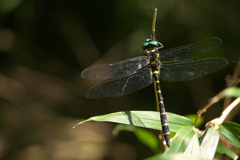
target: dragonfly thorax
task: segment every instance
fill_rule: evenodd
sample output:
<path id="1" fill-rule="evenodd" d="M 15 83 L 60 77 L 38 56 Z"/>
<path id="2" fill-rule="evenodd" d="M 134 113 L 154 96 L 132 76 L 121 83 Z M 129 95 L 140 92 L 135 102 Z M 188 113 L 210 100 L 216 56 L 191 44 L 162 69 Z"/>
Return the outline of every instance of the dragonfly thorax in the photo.
<path id="1" fill-rule="evenodd" d="M 163 48 L 163 45 L 159 42 L 155 40 L 150 39 L 146 39 L 144 43 L 143 42 L 142 47 L 145 51 L 146 48 L 153 48 L 157 47 L 157 49 Z"/>
<path id="2" fill-rule="evenodd" d="M 155 40 L 150 39 L 146 39 L 142 46 L 142 47 L 144 50 L 145 55 L 150 62 L 148 66 L 151 68 L 152 67 L 159 67 L 160 63 L 159 58 L 159 54 L 158 49 L 163 48 L 163 45 L 159 42 Z"/>
<path id="3" fill-rule="evenodd" d="M 146 57 L 150 62 L 148 66 L 151 68 L 152 67 L 159 67 L 160 63 L 159 58 L 159 53 L 157 47 L 153 47 L 155 48 L 146 48 L 144 51 Z"/>

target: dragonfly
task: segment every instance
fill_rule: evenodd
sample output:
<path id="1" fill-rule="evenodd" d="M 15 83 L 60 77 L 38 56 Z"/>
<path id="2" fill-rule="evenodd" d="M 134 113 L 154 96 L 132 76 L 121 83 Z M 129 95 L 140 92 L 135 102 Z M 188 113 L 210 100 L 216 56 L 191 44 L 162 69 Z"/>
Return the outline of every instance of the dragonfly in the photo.
<path id="1" fill-rule="evenodd" d="M 104 79 L 109 81 L 93 86 L 86 93 L 86 97 L 89 98 L 95 99 L 99 98 L 123 96 L 137 91 L 153 83 L 155 92 L 157 109 L 160 113 L 160 117 L 162 126 L 162 131 L 167 145 L 170 149 L 170 132 L 167 120 L 160 84 L 160 80 L 171 82 L 174 81 L 183 81 L 192 80 L 198 78 L 225 67 L 229 63 L 226 59 L 217 57 L 211 58 L 194 59 L 210 51 L 219 46 L 222 42 L 220 38 L 214 37 L 206 39 L 190 44 L 168 49 L 158 52 L 159 49 L 163 48 L 163 45 L 155 39 L 155 26 L 157 10 L 155 8 L 153 19 L 151 39 L 146 39 L 142 46 L 145 55 L 120 61 L 115 63 L 99 65 L 90 67 L 84 70 L 81 74 L 82 78 L 95 80 L 100 79 L 100 80 Z"/>

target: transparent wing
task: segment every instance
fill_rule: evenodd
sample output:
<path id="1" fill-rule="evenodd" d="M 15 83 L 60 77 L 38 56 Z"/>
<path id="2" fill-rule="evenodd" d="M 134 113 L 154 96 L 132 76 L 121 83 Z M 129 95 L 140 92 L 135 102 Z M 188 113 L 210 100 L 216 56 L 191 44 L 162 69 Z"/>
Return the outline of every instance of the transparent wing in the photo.
<path id="1" fill-rule="evenodd" d="M 162 63 L 160 66 L 160 76 L 163 81 L 183 81 L 190 80 L 201 77 L 207 74 L 218 70 L 224 67 L 228 64 L 228 61 L 226 59 L 222 58 L 214 57 L 216 58 L 208 58 L 193 60 L 186 61 L 180 62 L 166 63 Z"/>
<path id="2" fill-rule="evenodd" d="M 99 65 L 87 68 L 81 74 L 82 77 L 86 79 L 115 79 L 120 78 L 126 75 L 130 74 L 139 69 L 145 66 L 149 63 L 149 60 L 144 56 L 139 56 L 141 57 L 137 57 L 114 63 L 110 64 Z"/>
<path id="3" fill-rule="evenodd" d="M 205 39 L 201 41 L 199 41 L 195 43 L 177 47 L 161 51 L 160 54 L 160 60 L 161 62 L 168 61 L 177 61 L 188 60 L 196 58 L 212 50 L 220 45 L 222 41 L 221 40 L 221 39 L 216 37 L 212 37 L 212 38 Z"/>
<path id="4" fill-rule="evenodd" d="M 150 68 L 146 67 L 136 71 L 136 72 L 130 75 L 123 77 L 119 79 L 107 81 L 107 82 L 94 86 L 87 91 L 86 93 L 86 97 L 89 98 L 99 98 L 112 97 L 116 97 L 126 95 L 139 90 L 151 84 L 152 82 L 152 77 L 151 73 Z"/>

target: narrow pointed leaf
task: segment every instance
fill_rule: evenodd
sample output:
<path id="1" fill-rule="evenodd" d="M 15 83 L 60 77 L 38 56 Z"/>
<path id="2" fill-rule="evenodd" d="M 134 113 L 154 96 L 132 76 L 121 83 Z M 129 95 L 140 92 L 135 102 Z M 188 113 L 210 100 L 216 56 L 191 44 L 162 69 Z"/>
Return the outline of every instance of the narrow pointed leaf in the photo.
<path id="1" fill-rule="evenodd" d="M 196 134 L 195 134 L 188 146 L 185 152 L 183 153 L 187 155 L 200 156 L 200 147 L 198 137 L 200 135 Z"/>
<path id="2" fill-rule="evenodd" d="M 238 157 L 239 156 L 232 151 L 226 147 L 221 144 L 218 144 L 217 149 L 216 151 L 221 154 L 225 154 L 231 158 L 233 159 L 237 159 Z"/>
<path id="3" fill-rule="evenodd" d="M 164 155 L 168 154 L 172 154 L 181 153 L 185 152 L 189 144 L 194 137 L 196 133 L 193 129 L 193 127 L 185 126 L 187 127 L 184 127 L 176 133 L 175 137 L 171 140 L 171 147 L 167 149 L 164 153 Z"/>
<path id="4" fill-rule="evenodd" d="M 160 117 L 159 112 L 149 111 L 122 111 L 124 112 L 119 112 L 98 116 L 92 117 L 75 125 L 74 127 L 80 124 L 84 123 L 88 121 L 106 121 L 124 124 L 132 125 L 140 127 L 155 129 L 160 130 L 162 129 L 160 123 Z M 175 132 L 179 131 L 182 127 L 187 126 L 193 127 L 195 125 L 194 124 L 191 120 L 181 116 L 171 113 L 166 113 L 168 120 L 169 127 L 171 132 Z"/>
<path id="5" fill-rule="evenodd" d="M 238 148 L 240 148 L 240 125 L 232 122 L 225 122 L 221 125 L 220 126 L 219 130 L 222 135 L 235 146 Z"/>
<path id="6" fill-rule="evenodd" d="M 215 154 L 219 139 L 220 135 L 220 134 L 217 128 L 215 127 L 210 127 L 203 135 L 200 139 L 200 153 L 202 158 L 209 159 L 213 159 L 213 158 Z"/>
<path id="7" fill-rule="evenodd" d="M 236 136 L 239 138 L 240 138 L 240 125 L 236 123 L 227 121 L 226 121 L 224 122 L 223 122 L 222 126 L 223 126 L 231 132 Z"/>

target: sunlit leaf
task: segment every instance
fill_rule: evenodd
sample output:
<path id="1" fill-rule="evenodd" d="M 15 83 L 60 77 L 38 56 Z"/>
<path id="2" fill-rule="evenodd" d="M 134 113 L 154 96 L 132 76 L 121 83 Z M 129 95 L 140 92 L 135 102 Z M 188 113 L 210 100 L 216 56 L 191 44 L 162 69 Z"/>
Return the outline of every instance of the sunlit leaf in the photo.
<path id="1" fill-rule="evenodd" d="M 236 87 L 231 87 L 224 90 L 224 96 L 229 97 L 240 97 L 240 88 Z"/>
<path id="2" fill-rule="evenodd" d="M 225 122 L 221 125 L 220 126 L 219 130 L 222 135 L 235 146 L 238 148 L 240 148 L 240 125 L 233 122 Z"/>
<path id="3" fill-rule="evenodd" d="M 113 134 L 116 134 L 121 131 L 129 131 L 134 133 L 141 142 L 150 148 L 151 148 L 154 153 L 158 153 L 160 152 L 159 143 L 159 139 L 155 136 L 157 135 L 152 134 L 152 133 L 138 127 L 133 126 L 129 125 L 124 125 L 120 124 L 116 126 L 113 131 Z"/>
<path id="4" fill-rule="evenodd" d="M 184 154 L 189 155 L 200 156 L 200 147 L 198 137 L 200 135 L 196 134 L 195 134 L 188 146 L 184 153 Z"/>
<path id="5" fill-rule="evenodd" d="M 217 149 L 216 151 L 221 154 L 225 154 L 232 158 L 233 159 L 237 159 L 238 157 L 239 156 L 232 151 L 226 147 L 221 144 L 218 144 Z"/>
<path id="6" fill-rule="evenodd" d="M 149 128 L 154 129 L 161 130 L 160 119 L 160 117 L 159 112 L 149 111 L 122 111 L 124 112 L 119 112 L 98 116 L 92 117 L 75 125 L 74 127 L 80 124 L 84 123 L 88 121 L 106 121 L 124 124 L 132 125 L 140 127 Z M 193 127 L 195 125 L 194 124 L 191 120 L 181 116 L 171 113 L 166 113 L 168 120 L 169 127 L 171 132 L 175 132 L 179 131 L 182 127 L 187 126 Z"/>
<path id="7" fill-rule="evenodd" d="M 210 127 L 209 129 L 205 131 L 203 135 L 200 139 L 200 155 L 202 158 L 209 159 L 213 159 L 213 158 L 215 154 L 216 150 L 219 140 L 220 134 L 218 129 L 216 128 L 218 127 Z"/>
<path id="8" fill-rule="evenodd" d="M 194 131 L 193 127 L 185 126 L 187 127 L 184 127 L 176 133 L 175 137 L 171 140 L 171 147 L 166 149 L 166 152 L 165 150 L 164 155 L 167 154 L 174 154 L 178 153 L 185 152 L 189 144 L 197 133 Z"/>

